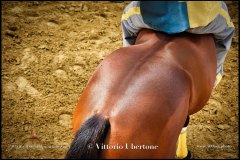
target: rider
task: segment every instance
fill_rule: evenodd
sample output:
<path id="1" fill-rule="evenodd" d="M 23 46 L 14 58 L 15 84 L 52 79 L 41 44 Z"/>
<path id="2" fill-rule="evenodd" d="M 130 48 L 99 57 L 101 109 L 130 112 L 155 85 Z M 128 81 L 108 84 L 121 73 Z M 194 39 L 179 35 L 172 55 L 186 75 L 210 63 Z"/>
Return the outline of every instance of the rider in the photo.
<path id="1" fill-rule="evenodd" d="M 213 34 L 216 47 L 217 65 L 215 86 L 219 83 L 223 75 L 223 64 L 225 60 L 227 54 L 230 48 L 235 29 L 230 17 L 228 11 L 226 4 L 222 1 L 154 1 L 132 1 L 123 11 L 122 19 L 123 47 L 126 47 L 130 45 L 134 45 L 136 40 L 137 35 L 141 29 L 145 28 L 164 32 L 170 34 L 174 34 L 183 32 L 187 32 L 195 34 Z M 178 158 L 185 158 L 189 156 L 190 152 L 187 151 L 186 138 L 186 131 L 189 120 L 189 115 L 185 124 L 180 134 L 178 141 L 177 154 L 176 152 Z"/>

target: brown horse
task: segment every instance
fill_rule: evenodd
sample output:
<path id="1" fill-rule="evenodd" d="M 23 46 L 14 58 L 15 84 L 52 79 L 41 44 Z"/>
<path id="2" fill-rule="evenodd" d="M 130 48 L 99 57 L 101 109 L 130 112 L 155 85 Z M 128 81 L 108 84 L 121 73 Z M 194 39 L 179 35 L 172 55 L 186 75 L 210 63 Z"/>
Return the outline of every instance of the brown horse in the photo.
<path id="1" fill-rule="evenodd" d="M 137 37 L 136 44 L 128 47 L 118 49 L 106 57 L 99 65 L 88 82 L 86 87 L 75 108 L 73 119 L 73 129 L 75 134 L 75 138 L 65 158 L 175 158 L 176 152 L 176 145 L 178 137 L 188 115 L 193 114 L 201 110 L 208 100 L 214 85 L 216 74 L 216 52 L 214 40 L 212 35 L 195 35 L 188 33 L 184 33 L 173 35 L 167 35 L 165 33 L 144 29 L 139 32 Z"/>

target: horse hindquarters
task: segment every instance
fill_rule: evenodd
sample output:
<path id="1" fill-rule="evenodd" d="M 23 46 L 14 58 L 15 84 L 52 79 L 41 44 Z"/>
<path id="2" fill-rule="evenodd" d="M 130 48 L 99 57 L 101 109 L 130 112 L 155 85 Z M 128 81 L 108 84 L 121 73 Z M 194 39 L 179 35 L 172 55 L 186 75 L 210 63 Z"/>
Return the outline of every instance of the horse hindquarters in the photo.
<path id="1" fill-rule="evenodd" d="M 141 95 L 138 91 L 137 105 L 133 106 L 126 106 L 126 108 L 113 117 L 112 115 L 110 122 L 111 124 L 111 131 L 106 138 L 105 144 L 111 146 L 117 146 L 115 145 L 123 146 L 124 149 L 119 149 L 103 150 L 101 153 L 102 158 L 175 158 L 176 149 L 176 145 L 178 137 L 187 117 L 190 98 L 190 88 L 191 82 L 189 77 L 185 72 L 180 69 L 170 65 L 170 68 L 166 65 L 160 69 L 160 74 L 157 75 L 161 77 L 166 76 L 161 79 L 158 77 L 154 77 L 158 82 L 155 83 L 141 84 L 149 88 L 144 91 L 148 94 Z M 135 145 L 158 146 L 157 149 L 134 149 L 130 148 L 131 144 Z M 129 145 L 127 149 L 125 148 L 126 144 Z M 158 92 L 157 88 L 161 89 Z M 151 93 L 151 96 L 147 95 Z"/>

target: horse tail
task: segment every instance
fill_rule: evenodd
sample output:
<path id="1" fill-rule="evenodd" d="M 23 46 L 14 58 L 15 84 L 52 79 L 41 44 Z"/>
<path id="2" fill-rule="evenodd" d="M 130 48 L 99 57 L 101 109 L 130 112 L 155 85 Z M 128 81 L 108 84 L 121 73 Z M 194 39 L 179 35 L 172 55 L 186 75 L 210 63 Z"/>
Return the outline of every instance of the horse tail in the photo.
<path id="1" fill-rule="evenodd" d="M 108 131 L 110 127 L 110 123 L 108 118 L 105 118 L 99 115 L 93 115 L 93 116 L 83 123 L 82 127 L 79 129 L 66 155 L 65 159 L 76 159 L 80 158 L 89 159 L 94 159 L 99 158 L 101 150 L 96 147 L 96 144 L 103 143 L 105 138 L 106 138 Z"/>

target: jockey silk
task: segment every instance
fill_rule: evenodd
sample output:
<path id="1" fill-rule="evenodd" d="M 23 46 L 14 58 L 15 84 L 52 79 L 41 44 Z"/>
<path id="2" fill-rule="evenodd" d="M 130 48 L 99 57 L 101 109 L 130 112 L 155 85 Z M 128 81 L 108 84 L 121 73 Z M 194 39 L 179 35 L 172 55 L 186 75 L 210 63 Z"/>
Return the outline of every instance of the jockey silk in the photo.
<path id="1" fill-rule="evenodd" d="M 229 15 L 228 10 L 226 4 L 222 1 L 132 1 L 124 10 L 122 17 L 123 46 L 124 47 L 135 44 L 136 38 L 139 31 L 143 28 L 145 28 L 164 32 L 168 34 L 174 34 L 183 32 L 187 32 L 195 34 L 213 34 L 216 47 L 217 57 L 217 64 L 216 79 L 215 86 L 219 83 L 223 75 L 223 64 L 231 45 L 232 39 L 234 35 L 234 26 Z"/>

